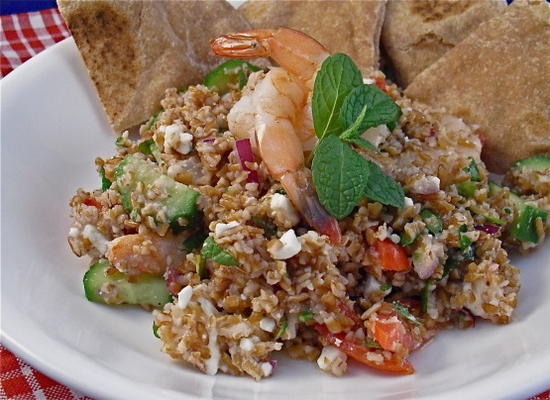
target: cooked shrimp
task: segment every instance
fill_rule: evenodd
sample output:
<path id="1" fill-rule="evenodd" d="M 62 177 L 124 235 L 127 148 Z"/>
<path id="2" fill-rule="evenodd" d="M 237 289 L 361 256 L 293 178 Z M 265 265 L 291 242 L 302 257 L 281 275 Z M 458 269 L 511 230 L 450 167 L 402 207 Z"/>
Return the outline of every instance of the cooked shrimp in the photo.
<path id="1" fill-rule="evenodd" d="M 341 235 L 337 221 L 326 212 L 319 202 L 311 181 L 311 172 L 304 166 L 304 149 L 310 149 L 315 140 L 311 115 L 310 97 L 315 74 L 322 62 L 330 54 L 323 46 L 307 35 L 287 28 L 272 30 L 253 30 L 221 36 L 211 43 L 211 47 L 217 55 L 229 57 L 270 57 L 282 67 L 270 70 L 261 81 L 252 83 L 256 86 L 243 96 L 230 112 L 228 118 L 229 127 L 232 133 L 240 137 L 250 137 L 252 143 L 273 177 L 281 182 L 290 199 L 311 226 L 329 237 L 333 243 L 339 243 Z"/>
<path id="2" fill-rule="evenodd" d="M 184 260 L 185 254 L 181 248 L 181 240 L 171 235 L 167 235 L 163 237 L 153 233 L 140 233 L 127 235 L 116 238 L 109 242 L 106 256 L 112 266 L 124 273 L 132 275 L 144 273 L 155 274 L 163 274 L 169 266 L 176 266 Z"/>

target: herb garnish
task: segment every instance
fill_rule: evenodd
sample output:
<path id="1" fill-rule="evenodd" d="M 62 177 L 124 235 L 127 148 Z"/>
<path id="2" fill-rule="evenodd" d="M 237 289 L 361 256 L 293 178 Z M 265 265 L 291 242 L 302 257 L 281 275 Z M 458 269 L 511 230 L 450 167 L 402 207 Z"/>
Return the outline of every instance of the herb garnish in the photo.
<path id="1" fill-rule="evenodd" d="M 104 167 L 100 167 L 99 169 L 99 173 L 101 178 L 101 188 L 103 192 L 104 192 L 110 188 L 112 183 L 105 175 L 105 171 Z"/>
<path id="2" fill-rule="evenodd" d="M 352 61 L 347 55 L 338 53 L 330 56 L 323 63 L 316 76 L 312 98 L 312 113 L 314 126 L 316 134 L 321 139 L 330 134 L 337 134 L 341 132 L 341 126 L 339 118 L 342 104 L 352 89 L 362 84 L 362 77 L 360 72 Z"/>
<path id="3" fill-rule="evenodd" d="M 417 325 L 422 325 L 420 321 L 413 315 L 411 314 L 407 308 L 395 300 L 392 304 L 393 308 L 401 315 L 408 320 Z"/>
<path id="4" fill-rule="evenodd" d="M 360 114 L 363 108 L 367 108 L 366 114 L 361 123 L 360 130 L 363 132 L 369 128 L 381 125 L 387 125 L 390 130 L 394 129 L 401 115 L 401 110 L 393 101 L 391 97 L 374 85 L 363 84 L 354 88 L 345 99 L 342 105 L 340 116 L 341 125 L 348 128 L 357 118 Z"/>
<path id="5" fill-rule="evenodd" d="M 239 265 L 235 257 L 218 245 L 212 237 L 208 237 L 204 242 L 201 251 L 201 256 L 205 259 L 211 259 L 216 263 L 225 265 L 230 266 L 234 266 Z"/>
<path id="6" fill-rule="evenodd" d="M 316 77 L 312 99 L 312 112 L 315 131 L 320 140 L 313 152 L 312 170 L 314 183 L 320 202 L 330 214 L 339 219 L 343 218 L 350 214 L 359 201 L 365 196 L 380 203 L 401 208 L 404 202 L 404 192 L 399 184 L 383 172 L 377 164 L 364 158 L 351 147 L 349 143 L 378 152 L 374 145 L 361 137 L 364 130 L 385 123 L 391 130 L 395 127 L 401 114 L 400 109 L 389 96 L 373 85 L 362 84 L 361 73 L 350 58 L 343 54 L 334 54 L 324 61 Z"/>
<path id="7" fill-rule="evenodd" d="M 298 314 L 298 320 L 301 322 L 307 322 L 313 319 L 314 315 L 314 313 L 310 311 L 305 311 Z"/>
<path id="8" fill-rule="evenodd" d="M 369 173 L 369 169 L 365 167 L 366 160 L 336 136 L 330 135 L 321 141 L 316 149 L 312 165 L 313 180 L 320 202 L 330 214 L 339 219 L 343 218 L 350 214 L 353 209 L 363 196 Z"/>
<path id="9" fill-rule="evenodd" d="M 281 324 L 277 333 L 276 332 L 275 340 L 279 339 L 285 333 L 288 326 L 288 323 L 285 319 Z"/>

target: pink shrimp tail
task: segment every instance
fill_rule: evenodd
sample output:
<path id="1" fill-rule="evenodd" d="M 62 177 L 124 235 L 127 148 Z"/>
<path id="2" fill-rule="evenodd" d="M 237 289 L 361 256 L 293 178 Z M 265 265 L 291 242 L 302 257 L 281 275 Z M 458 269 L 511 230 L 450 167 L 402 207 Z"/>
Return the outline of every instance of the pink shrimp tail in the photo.
<path id="1" fill-rule="evenodd" d="M 304 173 L 305 169 L 297 172 L 288 172 L 279 179 L 285 189 L 291 201 L 310 225 L 319 233 L 327 235 L 333 244 L 338 244 L 341 240 L 341 232 L 337 220 L 328 214 L 319 201 L 311 182 L 311 178 L 309 174 Z"/>

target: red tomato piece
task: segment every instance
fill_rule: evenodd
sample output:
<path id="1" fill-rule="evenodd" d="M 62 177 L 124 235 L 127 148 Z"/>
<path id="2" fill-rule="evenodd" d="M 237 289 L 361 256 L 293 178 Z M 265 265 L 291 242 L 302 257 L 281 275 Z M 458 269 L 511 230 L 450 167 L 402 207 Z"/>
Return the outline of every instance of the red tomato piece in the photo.
<path id="1" fill-rule="evenodd" d="M 414 369 L 412 365 L 408 360 L 395 358 L 389 359 L 384 359 L 383 363 L 378 363 L 368 357 L 369 353 L 380 355 L 380 352 L 372 350 L 361 344 L 345 339 L 344 333 L 332 334 L 325 325 L 316 325 L 316 330 L 327 343 L 336 347 L 350 357 L 351 357 L 363 364 L 378 370 L 398 374 L 410 374 L 414 373 Z"/>
<path id="2" fill-rule="evenodd" d="M 393 271 L 404 271 L 410 268 L 410 261 L 403 247 L 401 247 L 393 242 L 389 238 L 382 241 L 378 240 L 373 244 L 378 256 L 382 270 Z"/>

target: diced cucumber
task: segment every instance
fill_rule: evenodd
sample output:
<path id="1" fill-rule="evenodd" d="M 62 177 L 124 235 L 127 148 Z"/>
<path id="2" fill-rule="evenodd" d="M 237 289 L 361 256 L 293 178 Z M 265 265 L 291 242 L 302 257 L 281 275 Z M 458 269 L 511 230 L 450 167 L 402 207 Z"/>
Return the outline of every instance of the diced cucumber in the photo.
<path id="1" fill-rule="evenodd" d="M 459 194 L 467 198 L 472 198 L 474 195 L 477 188 L 476 184 L 474 182 L 470 181 L 467 181 L 456 184 L 457 189 Z"/>
<path id="2" fill-rule="evenodd" d="M 155 307 L 161 307 L 165 304 L 172 301 L 172 297 L 167 288 L 166 281 L 161 277 L 148 274 L 143 274 L 130 277 L 120 272 L 106 274 L 107 270 L 111 268 L 107 260 L 103 259 L 90 266 L 89 270 L 85 274 L 83 280 L 84 291 L 86 298 L 90 301 L 104 304 L 115 305 L 121 304 L 142 305 L 147 305 Z"/>
<path id="3" fill-rule="evenodd" d="M 544 224 L 549 214 L 543 210 L 527 204 L 520 197 L 514 193 L 510 192 L 510 198 L 516 211 L 516 217 L 512 223 L 511 232 L 511 236 L 519 240 L 535 243 L 538 243 L 539 239 L 536 229 L 535 222 L 538 217 L 540 217 Z M 489 182 L 489 195 L 492 196 L 498 195 L 503 189 L 502 187 L 493 182 Z"/>
<path id="4" fill-rule="evenodd" d="M 513 221 L 511 232 L 512 237 L 522 241 L 538 243 L 539 237 L 536 229 L 535 220 L 540 217 L 543 223 L 545 222 L 548 216 L 547 212 L 538 208 L 526 204 L 519 213 L 518 217 Z"/>
<path id="5" fill-rule="evenodd" d="M 519 168 L 523 167 L 527 168 L 531 170 L 540 171 L 550 168 L 550 156 L 541 154 L 535 155 L 527 158 L 516 161 L 513 166 L 515 168 Z"/>
<path id="6" fill-rule="evenodd" d="M 168 194 L 159 201 L 164 208 L 167 219 L 170 224 L 177 223 L 179 218 L 192 219 L 197 212 L 196 203 L 199 193 L 194 190 L 181 183 L 177 182 L 161 172 L 159 167 L 150 161 L 140 159 L 132 155 L 128 155 L 119 165 L 115 172 L 115 176 L 122 199 L 124 209 L 130 213 L 135 206 L 132 202 L 131 194 L 140 182 L 143 186 L 144 193 L 148 192 L 152 187 L 160 188 Z"/>
<path id="7" fill-rule="evenodd" d="M 249 73 L 251 72 L 259 71 L 260 68 L 242 60 L 236 59 L 232 59 L 221 64 L 206 75 L 204 79 L 204 85 L 210 89 L 216 91 L 221 94 L 225 94 L 231 89 L 230 85 L 234 86 L 238 85 L 238 88 L 241 89 L 246 85 Z"/>

